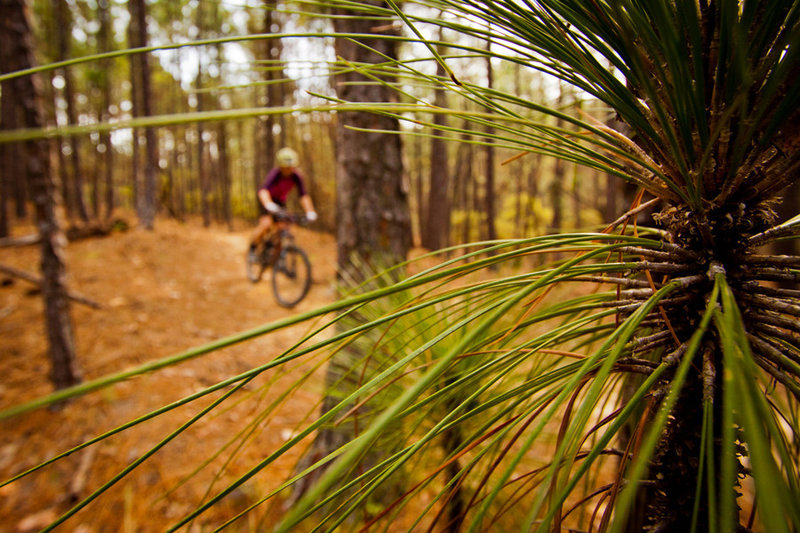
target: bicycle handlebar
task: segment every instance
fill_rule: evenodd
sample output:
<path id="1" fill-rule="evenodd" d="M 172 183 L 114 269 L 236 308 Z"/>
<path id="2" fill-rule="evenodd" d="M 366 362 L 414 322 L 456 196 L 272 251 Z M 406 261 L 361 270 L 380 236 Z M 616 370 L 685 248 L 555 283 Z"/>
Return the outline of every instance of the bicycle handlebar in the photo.
<path id="1" fill-rule="evenodd" d="M 290 222 L 299 225 L 306 225 L 308 222 L 308 220 L 304 214 L 302 215 L 296 213 L 292 213 L 284 209 L 279 209 L 281 210 L 270 212 L 270 213 L 276 221 L 281 221 Z"/>

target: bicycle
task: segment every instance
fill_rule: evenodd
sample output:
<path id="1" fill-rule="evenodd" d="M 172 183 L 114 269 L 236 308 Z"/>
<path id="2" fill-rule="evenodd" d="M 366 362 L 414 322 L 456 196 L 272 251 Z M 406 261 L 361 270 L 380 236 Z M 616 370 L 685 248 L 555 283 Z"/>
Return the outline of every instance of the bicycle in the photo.
<path id="1" fill-rule="evenodd" d="M 251 282 L 256 283 L 261 280 L 263 273 L 267 268 L 272 267 L 271 283 L 276 302 L 283 307 L 291 308 L 298 304 L 308 293 L 311 283 L 311 267 L 306 252 L 294 243 L 294 237 L 288 228 L 290 224 L 306 225 L 307 219 L 303 216 L 281 210 L 273 214 L 273 218 L 279 227 L 254 253 L 250 252 L 247 255 L 246 269 L 248 278 Z"/>

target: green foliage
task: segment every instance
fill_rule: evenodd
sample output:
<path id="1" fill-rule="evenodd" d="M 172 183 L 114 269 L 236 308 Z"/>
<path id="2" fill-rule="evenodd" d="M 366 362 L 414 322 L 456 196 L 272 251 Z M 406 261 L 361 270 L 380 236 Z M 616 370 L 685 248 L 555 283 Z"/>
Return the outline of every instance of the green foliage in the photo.
<path id="1" fill-rule="evenodd" d="M 549 223 L 552 219 L 552 209 L 544 206 L 541 199 L 525 192 L 520 195 L 504 195 L 502 201 L 502 205 L 497 214 L 497 219 L 496 223 L 498 235 L 505 238 L 519 237 L 521 233 L 520 223 L 528 226 L 527 230 L 530 235 L 540 235 L 545 233 Z M 517 206 L 522 206 L 524 218 L 517 219 Z"/>

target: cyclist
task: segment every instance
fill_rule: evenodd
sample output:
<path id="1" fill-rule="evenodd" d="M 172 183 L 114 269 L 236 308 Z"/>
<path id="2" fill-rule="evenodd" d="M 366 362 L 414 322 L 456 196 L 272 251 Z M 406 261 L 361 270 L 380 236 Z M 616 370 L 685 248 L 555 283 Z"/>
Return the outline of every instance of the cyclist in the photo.
<path id="1" fill-rule="evenodd" d="M 276 155 L 276 162 L 277 166 L 268 173 L 264 182 L 257 192 L 259 215 L 258 225 L 252 235 L 249 250 L 249 254 L 255 254 L 258 247 L 270 233 L 274 222 L 273 214 L 285 208 L 288 195 L 296 187 L 300 198 L 300 202 L 308 221 L 312 222 L 318 219 L 312 200 L 306 189 L 303 177 L 296 168 L 298 161 L 297 153 L 293 149 L 287 147 L 279 149 Z"/>

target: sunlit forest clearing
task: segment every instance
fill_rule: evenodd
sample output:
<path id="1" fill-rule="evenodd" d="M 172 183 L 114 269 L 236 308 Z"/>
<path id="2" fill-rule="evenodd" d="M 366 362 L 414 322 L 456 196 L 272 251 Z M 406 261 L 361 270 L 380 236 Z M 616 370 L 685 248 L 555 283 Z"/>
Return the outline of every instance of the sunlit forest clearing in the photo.
<path id="1" fill-rule="evenodd" d="M 799 0 L 666 0 L 602 2 L 579 0 L 416 0 L 311 1 L 0 0 L 0 432 L 0 531 L 513 531 L 590 533 L 797 532 L 800 524 L 800 6 Z"/>

